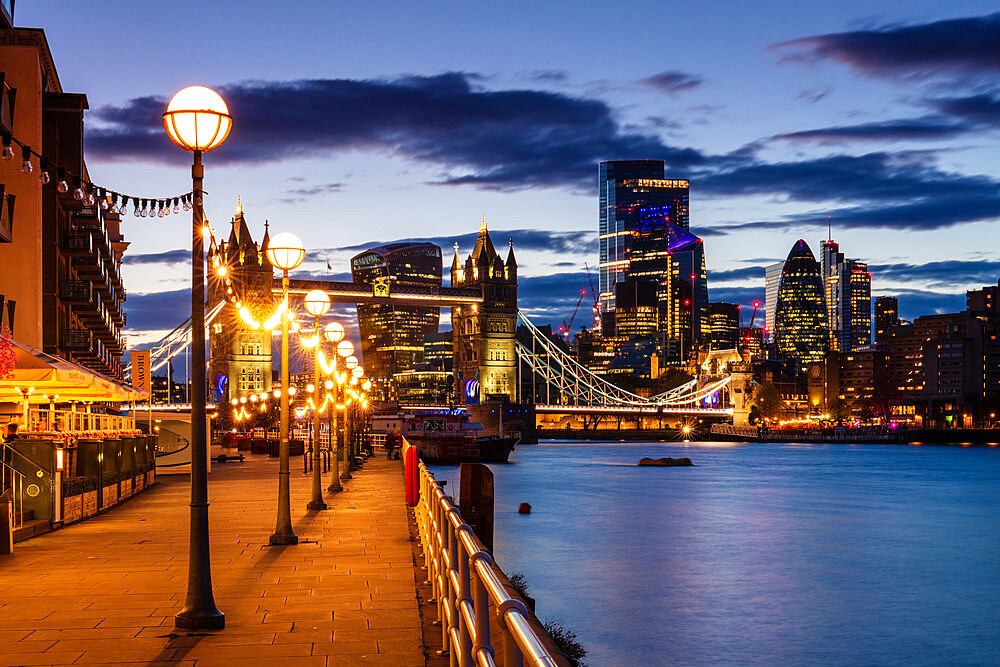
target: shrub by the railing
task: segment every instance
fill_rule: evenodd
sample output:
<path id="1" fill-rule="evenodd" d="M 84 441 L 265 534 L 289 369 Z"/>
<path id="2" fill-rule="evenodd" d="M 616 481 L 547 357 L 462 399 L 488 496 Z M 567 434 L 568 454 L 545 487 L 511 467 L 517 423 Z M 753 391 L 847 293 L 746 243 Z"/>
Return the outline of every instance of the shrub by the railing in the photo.
<path id="1" fill-rule="evenodd" d="M 561 624 L 553 621 L 544 621 L 543 626 L 550 637 L 556 644 L 570 663 L 571 667 L 585 667 L 583 659 L 586 655 L 587 651 L 577 639 L 577 635 Z"/>
<path id="2" fill-rule="evenodd" d="M 136 472 L 132 469 L 124 469 L 119 472 L 118 477 L 118 481 L 126 481 L 131 480 L 134 476 Z"/>
<path id="3" fill-rule="evenodd" d="M 63 496 L 69 497 L 79 495 L 87 492 L 96 491 L 98 487 L 98 480 L 97 476 L 79 476 L 75 477 L 64 478 L 63 483 Z"/>

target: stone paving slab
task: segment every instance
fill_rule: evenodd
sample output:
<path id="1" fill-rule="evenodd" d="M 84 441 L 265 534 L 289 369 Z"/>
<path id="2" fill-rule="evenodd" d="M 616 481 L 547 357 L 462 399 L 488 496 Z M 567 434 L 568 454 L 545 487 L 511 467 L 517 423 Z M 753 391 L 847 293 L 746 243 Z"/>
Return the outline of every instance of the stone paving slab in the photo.
<path id="1" fill-rule="evenodd" d="M 173 617 L 183 606 L 187 576 L 189 476 L 161 474 L 155 487 L 101 516 L 18 543 L 12 556 L 0 556 L 0 665 L 121 664 L 229 665 L 244 662 L 290 665 L 382 665 L 424 667 L 427 651 L 423 645 L 400 463 L 374 458 L 346 484 L 347 491 L 327 497 L 329 511 L 308 512 L 309 478 L 294 470 L 291 476 L 292 522 L 301 544 L 284 547 L 266 546 L 274 527 L 277 489 L 277 460 L 255 455 L 243 463 L 215 464 L 209 480 L 213 581 L 217 606 L 226 614 L 226 629 L 218 632 L 191 632 L 176 630 Z"/>

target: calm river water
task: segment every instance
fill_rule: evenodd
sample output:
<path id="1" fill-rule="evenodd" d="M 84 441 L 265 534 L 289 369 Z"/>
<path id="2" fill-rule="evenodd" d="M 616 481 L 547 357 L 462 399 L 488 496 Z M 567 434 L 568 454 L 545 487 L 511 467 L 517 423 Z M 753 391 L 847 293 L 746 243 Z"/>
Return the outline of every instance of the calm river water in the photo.
<path id="1" fill-rule="evenodd" d="M 1000 449 L 920 446 L 675 443 L 576 443 L 550 441 L 516 448 L 512 465 L 495 466 L 497 562 L 508 572 L 525 573 L 541 619 L 558 621 L 579 635 L 590 666 L 731 663 L 823 664 L 928 663 L 994 663 L 1000 658 Z M 695 468 L 640 468 L 633 465 L 643 456 L 689 456 Z M 457 496 L 457 467 L 434 467 L 438 479 L 449 479 L 449 492 Z M 520 501 L 532 504 L 531 515 L 516 514 Z"/>

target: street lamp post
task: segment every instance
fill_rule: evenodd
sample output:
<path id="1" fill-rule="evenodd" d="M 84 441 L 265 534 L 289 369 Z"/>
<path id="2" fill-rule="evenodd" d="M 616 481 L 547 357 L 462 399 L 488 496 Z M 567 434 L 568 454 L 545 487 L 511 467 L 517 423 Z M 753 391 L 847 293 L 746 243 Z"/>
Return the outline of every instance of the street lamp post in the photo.
<path id="1" fill-rule="evenodd" d="M 313 428 L 312 459 L 313 463 L 312 478 L 312 499 L 307 505 L 308 510 L 324 510 L 328 507 L 322 497 L 319 442 L 320 423 L 319 400 L 323 386 L 321 380 L 321 370 L 319 358 L 321 337 L 319 326 L 319 318 L 330 310 L 330 298 L 323 290 L 313 290 L 306 295 L 304 301 L 305 310 L 314 317 L 314 333 L 315 337 L 314 360 Z"/>
<path id="2" fill-rule="evenodd" d="M 204 172 L 202 154 L 221 145 L 227 137 L 233 123 L 224 100 L 215 91 L 201 86 L 192 86 L 179 91 L 171 100 L 163 117 L 164 127 L 173 142 L 193 154 L 192 177 L 193 214 L 192 218 L 191 381 L 194 389 L 191 393 L 191 482 L 189 564 L 187 592 L 184 607 L 175 617 L 175 626 L 184 629 L 221 629 L 225 627 L 225 615 L 216 607 L 212 590 L 209 533 L 207 478 L 208 443 L 206 430 L 205 387 L 206 369 L 204 315 L 205 292 L 204 275 L 204 216 L 202 194 Z"/>
<path id="3" fill-rule="evenodd" d="M 330 448 L 333 461 L 331 482 L 327 490 L 332 493 L 340 492 L 344 489 L 340 479 L 338 440 L 337 442 L 338 419 L 336 406 L 339 399 L 338 366 L 339 355 L 338 350 L 345 335 L 344 327 L 338 322 L 330 322 L 324 329 L 324 337 L 335 346 L 332 358 L 334 378 L 330 386 L 333 392 L 333 402 L 330 408 L 329 426 L 330 432 Z M 353 343 L 351 347 L 353 352 Z"/>
<path id="4" fill-rule="evenodd" d="M 353 458 L 352 442 L 350 428 L 350 418 L 351 414 L 348 409 L 348 405 L 345 404 L 345 431 L 344 435 L 345 461 L 344 470 L 341 476 L 342 479 L 352 479 L 351 471 Z M 354 377 L 351 371 L 358 367 L 359 361 L 353 354 L 353 344 L 345 340 L 350 346 L 349 350 L 346 346 L 342 351 L 338 345 L 338 351 L 344 358 L 345 367 L 348 371 L 348 378 Z"/>
<path id="5" fill-rule="evenodd" d="M 283 231 L 272 238 L 267 249 L 268 258 L 274 267 L 283 270 L 282 287 L 282 298 L 283 310 L 280 314 L 281 326 L 281 383 L 279 437 L 279 473 L 278 506 L 275 531 L 268 540 L 271 545 L 297 545 L 298 539 L 292 528 L 290 514 L 289 481 L 289 397 L 291 393 L 289 366 L 289 342 L 288 271 L 299 266 L 304 258 L 305 251 L 301 241 L 296 235 Z"/>

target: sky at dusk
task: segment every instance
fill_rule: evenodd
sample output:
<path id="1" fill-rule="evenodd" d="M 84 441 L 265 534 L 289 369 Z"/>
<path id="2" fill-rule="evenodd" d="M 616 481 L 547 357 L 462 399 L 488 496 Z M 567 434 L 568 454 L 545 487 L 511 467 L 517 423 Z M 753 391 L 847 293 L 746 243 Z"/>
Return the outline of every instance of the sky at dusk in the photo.
<path id="1" fill-rule="evenodd" d="M 797 238 L 805 238 L 817 255 L 831 215 L 833 235 L 847 256 L 870 262 L 874 294 L 899 295 L 902 317 L 964 309 L 964 291 L 995 283 L 1000 272 L 995 225 L 1000 215 L 1000 5 L 995 2 L 629 2 L 386 3 L 294 2 L 77 3 L 18 0 L 14 24 L 45 29 L 64 91 L 87 93 L 86 157 L 92 180 L 111 189 L 150 198 L 188 191 L 190 157 L 167 140 L 159 118 L 170 96 L 185 85 L 202 84 L 218 89 L 229 103 L 235 126 L 225 146 L 206 156 L 206 213 L 220 234 L 227 235 L 237 196 L 257 237 L 268 218 L 272 231 L 295 231 L 308 247 L 304 273 L 346 275 L 350 257 L 369 245 L 401 239 L 431 240 L 443 246 L 448 263 L 454 241 L 467 255 L 483 214 L 498 246 L 513 236 L 520 267 L 520 306 L 538 323 L 560 323 L 588 284 L 583 262 L 597 265 L 597 163 L 603 159 L 666 159 L 668 177 L 691 179 L 691 226 L 705 241 L 711 300 L 744 303 L 763 297 L 764 265 L 783 259 Z M 131 344 L 153 339 L 185 318 L 190 236 L 189 217 L 129 218 L 122 229 L 131 243 L 124 266 Z"/>

